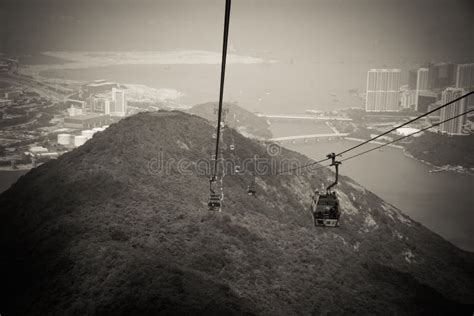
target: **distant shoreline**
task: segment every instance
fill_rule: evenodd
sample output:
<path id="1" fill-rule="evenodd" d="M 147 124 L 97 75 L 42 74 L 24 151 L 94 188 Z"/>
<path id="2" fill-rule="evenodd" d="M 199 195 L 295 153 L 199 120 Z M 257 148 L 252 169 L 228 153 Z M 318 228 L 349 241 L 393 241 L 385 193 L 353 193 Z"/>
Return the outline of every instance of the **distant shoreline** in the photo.
<path id="1" fill-rule="evenodd" d="M 19 165 L 16 165 L 16 169 L 11 168 L 13 167 L 0 166 L 0 171 L 28 171 L 34 168 L 32 164 L 23 164 Z M 39 166 L 40 164 L 36 165 Z"/>
<path id="2" fill-rule="evenodd" d="M 18 179 L 29 172 L 29 169 L 20 169 L 10 170 L 0 169 L 0 194 L 5 191 L 9 189 L 12 185 L 18 181 Z"/>
<path id="3" fill-rule="evenodd" d="M 84 69 L 98 67 L 122 65 L 165 65 L 188 64 L 220 64 L 221 60 L 221 54 L 217 52 L 201 50 L 176 50 L 174 51 L 140 51 L 118 52 L 111 52 L 53 51 L 41 52 L 42 55 L 55 58 L 65 61 L 57 64 L 45 64 L 27 65 L 20 67 L 19 71 L 23 74 L 35 77 L 41 77 L 40 73 L 45 70 Z M 262 58 L 233 54 L 229 54 L 227 60 L 227 64 L 249 64 L 276 63 L 276 60 L 266 61 Z"/>
<path id="4" fill-rule="evenodd" d="M 365 142 L 368 140 L 358 138 L 346 137 L 344 138 L 347 140 L 359 142 Z M 369 143 L 378 145 L 382 145 L 386 143 L 383 142 L 375 141 L 370 141 Z M 394 148 L 403 149 L 403 146 L 390 144 L 386 146 L 388 146 Z"/>
<path id="5" fill-rule="evenodd" d="M 402 148 L 404 155 L 417 161 L 429 166 L 433 168 L 430 172 L 439 172 L 448 171 L 457 173 L 462 174 L 470 175 L 474 175 L 474 171 L 473 171 L 468 168 L 467 168 L 460 166 L 455 166 L 447 164 L 447 165 L 438 166 L 431 163 L 422 159 L 419 159 L 415 157 L 406 150 L 406 148 Z"/>
<path id="6" fill-rule="evenodd" d="M 405 147 L 398 145 L 391 144 L 386 146 L 390 147 L 400 149 L 406 157 L 413 159 L 428 166 L 432 168 L 429 172 L 444 172 L 446 171 L 469 175 L 474 175 L 473 171 L 467 168 L 460 166 L 445 165 L 439 166 L 431 163 L 422 159 L 418 159 L 408 152 Z M 364 142 L 368 140 L 356 138 L 347 137 L 344 139 L 351 141 L 360 142 Z M 384 144 L 383 142 L 371 141 L 372 144 L 380 145 Z"/>
<path id="7" fill-rule="evenodd" d="M 61 61 L 57 63 L 37 64 L 26 64 L 21 66 L 18 70 L 20 74 L 38 81 L 45 81 L 52 85 L 57 83 L 58 78 L 48 76 L 49 71 L 50 73 L 73 70 L 84 70 L 102 67 L 127 66 L 135 65 L 139 66 L 148 65 L 152 66 L 157 65 L 219 65 L 221 62 L 221 56 L 220 52 L 207 51 L 203 50 L 170 50 L 168 51 L 136 51 L 120 52 L 64 51 L 52 51 L 42 52 L 41 55 Z M 181 91 L 167 87 L 160 87 L 156 88 L 134 82 L 125 81 L 120 83 L 129 88 L 129 101 L 150 103 L 159 102 L 167 103 L 171 108 L 186 109 L 191 106 L 182 104 L 177 100 L 186 95 Z M 228 64 L 258 64 L 267 63 L 264 59 L 256 57 L 233 54 L 228 54 Z M 76 80 L 62 78 L 63 81 L 72 85 L 79 85 L 84 84 L 84 82 Z M 278 61 L 273 60 L 268 63 L 276 63 Z"/>

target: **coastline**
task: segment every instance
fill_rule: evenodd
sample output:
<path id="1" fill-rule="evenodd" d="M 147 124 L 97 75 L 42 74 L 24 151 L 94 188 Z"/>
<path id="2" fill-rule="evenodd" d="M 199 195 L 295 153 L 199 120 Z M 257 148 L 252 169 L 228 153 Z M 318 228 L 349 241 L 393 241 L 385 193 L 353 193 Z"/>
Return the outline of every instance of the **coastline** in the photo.
<path id="1" fill-rule="evenodd" d="M 403 152 L 403 154 L 407 157 L 411 158 L 428 166 L 432 168 L 429 172 L 431 173 L 448 171 L 449 172 L 454 172 L 456 173 L 469 175 L 473 176 L 474 174 L 474 170 L 471 168 L 467 168 L 462 166 L 444 165 L 441 166 L 435 165 L 427 161 L 415 157 L 406 150 L 406 148 L 402 148 Z"/>
<path id="2" fill-rule="evenodd" d="M 362 142 L 366 142 L 368 140 L 357 138 L 347 137 L 343 138 L 350 141 Z M 386 145 L 389 147 L 401 149 L 405 148 L 404 147 L 399 145 L 389 144 L 390 145 Z M 370 141 L 369 143 L 377 145 L 381 145 L 385 144 L 384 142 L 376 141 Z"/>
<path id="3" fill-rule="evenodd" d="M 94 52 L 90 51 L 50 51 L 42 52 L 41 55 L 56 58 L 64 62 L 52 64 L 37 64 L 23 65 L 18 69 L 18 73 L 26 77 L 30 80 L 47 83 L 51 86 L 57 87 L 57 78 L 50 77 L 44 72 L 53 71 L 76 70 L 112 66 L 140 65 L 216 65 L 221 63 L 221 56 L 220 52 L 201 50 L 164 50 L 162 51 L 129 51 L 125 52 L 109 51 Z M 168 87 L 155 88 L 135 83 L 120 82 L 128 89 L 129 97 L 129 101 L 139 103 L 164 103 L 165 107 L 183 110 L 187 110 L 190 106 L 181 103 L 180 99 L 185 96 L 184 92 Z M 229 54 L 227 62 L 230 64 L 253 64 L 276 63 L 279 61 L 273 60 L 268 61 L 259 57 L 236 54 Z M 80 86 L 86 82 L 62 78 L 61 80 L 71 86 Z M 71 94 L 73 90 L 67 91 L 66 95 Z"/>
<path id="4" fill-rule="evenodd" d="M 415 157 L 407 151 L 405 147 L 398 145 L 389 144 L 388 147 L 396 148 L 401 150 L 405 156 L 415 160 L 428 166 L 432 168 L 429 172 L 431 173 L 442 172 L 454 172 L 459 174 L 463 174 L 467 175 L 474 176 L 474 172 L 473 168 L 467 168 L 462 166 L 442 165 L 441 166 L 435 165 L 427 161 Z M 367 140 L 357 138 L 345 137 L 346 140 L 358 142 L 363 142 Z M 385 144 L 382 142 L 376 141 L 372 141 L 368 143 L 379 145 Z"/>
<path id="5" fill-rule="evenodd" d="M 185 64 L 220 64 L 221 60 L 221 56 L 219 52 L 200 50 L 175 50 L 173 51 L 137 51 L 119 52 L 63 51 L 48 51 L 40 53 L 43 55 L 60 59 L 66 61 L 60 64 L 36 65 L 31 65 L 18 69 L 22 74 L 32 76 L 37 78 L 41 77 L 40 73 L 45 70 L 81 69 L 86 68 L 120 65 L 162 65 Z M 227 62 L 230 64 L 259 64 L 268 62 L 273 63 L 278 62 L 274 60 L 268 61 L 261 58 L 249 56 L 233 54 L 229 54 Z"/>
<path id="6" fill-rule="evenodd" d="M 14 170 L 11 166 L 5 167 L 7 166 L 0 166 L 0 171 L 28 171 L 34 168 L 35 167 L 31 164 L 19 164 L 21 165 L 16 165 L 16 167 Z M 37 164 L 36 167 L 40 166 L 42 164 Z"/>
<path id="7" fill-rule="evenodd" d="M 1 193 L 7 190 L 23 176 L 29 172 L 29 169 L 13 169 L 15 170 L 0 169 L 0 193 Z"/>

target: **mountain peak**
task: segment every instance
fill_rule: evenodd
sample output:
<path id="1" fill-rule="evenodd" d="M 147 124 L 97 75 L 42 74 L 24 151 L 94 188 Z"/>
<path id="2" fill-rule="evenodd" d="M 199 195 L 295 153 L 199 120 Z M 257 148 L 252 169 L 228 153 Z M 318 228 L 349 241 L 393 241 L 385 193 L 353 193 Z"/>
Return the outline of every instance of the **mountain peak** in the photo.
<path id="1" fill-rule="evenodd" d="M 222 213 L 207 211 L 210 158 L 214 149 L 214 126 L 201 117 L 179 112 L 138 113 L 112 125 L 82 146 L 31 171 L 0 196 L 0 246 L 5 250 L 0 269 L 8 295 L 2 297 L 0 306 L 6 306 L 5 313 L 26 314 L 64 313 L 131 314 L 261 314 L 394 313 L 449 312 L 473 302 L 474 284 L 473 255 L 455 247 L 347 177 L 341 177 L 337 190 L 342 212 L 340 227 L 333 229 L 314 227 L 309 209 L 313 190 L 331 182 L 334 175 L 327 169 L 289 174 L 275 174 L 285 161 L 303 164 L 309 160 L 302 155 L 279 147 L 277 153 L 268 149 L 270 144 L 246 138 L 232 128 L 225 128 L 223 138 L 223 161 L 219 171 L 222 178 L 224 196 Z M 256 175 L 257 197 L 249 197 L 245 191 L 255 168 L 255 158 L 275 167 Z M 248 168 L 235 174 L 235 165 Z"/>

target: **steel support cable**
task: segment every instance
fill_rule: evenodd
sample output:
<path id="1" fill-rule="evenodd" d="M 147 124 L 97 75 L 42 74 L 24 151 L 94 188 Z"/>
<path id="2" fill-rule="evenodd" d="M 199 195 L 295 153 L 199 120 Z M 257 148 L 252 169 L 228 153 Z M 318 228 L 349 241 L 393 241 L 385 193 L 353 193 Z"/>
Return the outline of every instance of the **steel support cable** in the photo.
<path id="1" fill-rule="evenodd" d="M 228 39 L 229 25 L 231 4 L 231 0 L 226 0 L 225 9 L 224 25 L 223 44 L 222 54 L 221 69 L 220 85 L 219 100 L 218 115 L 216 136 L 215 157 L 214 171 L 211 179 L 215 179 L 217 173 L 218 163 L 219 146 L 222 114 L 222 108 L 224 88 L 224 84 L 226 63 L 227 51 Z"/>
<path id="2" fill-rule="evenodd" d="M 474 93 L 473 91 L 471 91 L 451 101 L 447 102 L 447 103 L 414 118 L 385 132 L 382 133 L 368 140 L 356 145 L 349 148 L 335 155 L 340 156 L 346 153 L 364 145 L 370 142 L 388 134 L 402 127 L 412 123 L 437 111 L 447 106 L 457 102 L 464 98 L 465 98 Z"/>
<path id="3" fill-rule="evenodd" d="M 280 171 L 276 172 L 276 175 L 293 172 L 294 171 L 301 169 L 307 168 L 316 164 L 331 160 L 330 158 L 326 158 L 326 159 L 321 160 L 308 163 L 302 166 L 294 167 L 287 170 Z M 321 167 L 317 167 L 317 168 L 312 169 L 312 171 L 319 169 Z"/>
<path id="4" fill-rule="evenodd" d="M 440 125 L 444 123 L 467 114 L 471 112 L 474 112 L 474 108 L 470 110 L 462 113 L 445 120 L 439 122 L 431 125 L 418 131 L 409 134 L 396 139 L 391 141 L 387 143 L 385 143 L 370 149 L 354 155 L 346 158 L 340 161 L 342 162 L 355 158 L 370 152 L 381 148 L 407 138 L 416 134 L 420 133 L 429 129 Z"/>
<path id="5" fill-rule="evenodd" d="M 474 112 L 474 109 L 472 109 L 459 114 L 447 119 L 431 125 L 415 132 L 405 135 L 387 143 L 382 144 L 378 146 L 346 158 L 340 161 L 341 163 L 349 160 L 363 155 L 394 143 L 407 138 L 425 131 L 457 118 L 468 114 L 472 112 Z M 315 168 L 311 170 L 313 171 L 327 167 L 328 167 L 332 166 L 330 165 L 326 166 L 319 166 Z M 297 168 L 292 168 L 295 169 Z"/>
<path id="6" fill-rule="evenodd" d="M 368 143 L 392 132 L 402 127 L 414 122 L 435 112 L 439 110 L 473 94 L 474 91 L 471 91 L 463 95 L 432 110 L 406 122 L 393 128 L 370 139 L 361 143 L 351 147 L 335 155 L 340 156 L 346 153 L 362 146 Z M 321 160 L 305 164 L 305 165 L 297 167 L 282 171 L 276 173 L 279 174 L 290 172 L 300 169 L 306 168 L 316 164 L 330 160 L 330 158 L 326 158 Z M 432 125 L 430 128 L 438 125 Z M 466 112 L 463 114 L 470 113 Z M 343 161 L 348 159 L 344 159 Z M 442 122 L 438 123 L 441 124 Z"/>

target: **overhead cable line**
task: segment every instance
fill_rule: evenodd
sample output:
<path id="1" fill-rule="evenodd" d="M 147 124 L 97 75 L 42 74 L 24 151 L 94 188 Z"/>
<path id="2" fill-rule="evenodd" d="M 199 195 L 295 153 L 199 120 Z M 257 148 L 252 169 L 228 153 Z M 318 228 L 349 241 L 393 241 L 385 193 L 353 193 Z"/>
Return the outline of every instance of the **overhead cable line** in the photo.
<path id="1" fill-rule="evenodd" d="M 331 158 L 326 158 L 318 161 L 314 161 L 309 163 L 304 164 L 306 165 L 291 168 L 287 170 L 278 171 L 276 174 L 279 175 L 277 174 L 289 173 L 294 171 L 312 166 L 316 164 L 317 164 L 331 160 Z M 319 169 L 320 167 L 313 169 L 313 171 Z"/>
<path id="2" fill-rule="evenodd" d="M 336 156 L 341 156 L 346 153 L 362 146 L 370 142 L 388 134 L 400 128 L 412 123 L 437 111 L 441 109 L 459 101 L 464 98 L 466 98 L 474 93 L 474 90 L 467 93 L 434 109 L 429 111 L 414 118 L 389 130 L 361 143 L 351 147 L 341 152 L 336 154 Z M 287 170 L 276 172 L 279 174 L 290 172 L 300 169 L 307 168 L 313 165 L 321 163 L 330 160 L 330 158 L 327 158 L 308 163 L 302 166 L 296 167 Z M 438 125 L 434 125 L 428 128 L 430 128 Z M 463 115 L 470 112 L 465 113 L 461 115 Z M 343 161 L 348 159 L 344 159 Z"/>
<path id="3" fill-rule="evenodd" d="M 462 116 L 474 111 L 474 109 L 472 109 L 467 111 L 447 119 L 431 125 L 415 132 L 403 136 L 393 140 L 387 143 L 385 143 L 370 149 L 354 155 L 341 160 L 341 162 L 343 162 L 360 156 L 383 147 L 389 145 L 407 138 L 416 134 L 420 133 L 429 129 L 440 125 L 444 123 Z"/>
<path id="4" fill-rule="evenodd" d="M 212 177 L 213 180 L 216 177 L 218 164 L 219 145 L 221 133 L 222 108 L 224 88 L 225 71 L 226 65 L 227 50 L 228 40 L 229 24 L 230 18 L 231 0 L 226 0 L 225 9 L 224 25 L 223 44 L 222 55 L 221 68 L 220 87 L 219 100 L 218 115 L 216 135 L 215 157 L 214 170 Z"/>
<path id="5" fill-rule="evenodd" d="M 215 153 L 213 157 L 214 161 L 214 165 L 209 183 L 210 194 L 208 204 L 209 211 L 221 211 L 223 196 L 223 189 L 222 184 L 225 174 L 223 173 L 220 179 L 220 193 L 217 193 L 214 189 L 213 184 L 215 187 L 217 180 L 218 163 L 219 151 L 219 147 L 221 135 L 222 108 L 224 88 L 225 70 L 226 64 L 227 50 L 229 26 L 230 14 L 231 0 L 226 0 L 225 7 L 224 27 L 222 55 L 220 84 L 219 101 L 217 125 L 216 130 L 216 136 Z"/>
<path id="6" fill-rule="evenodd" d="M 361 143 L 351 147 L 335 155 L 340 156 L 346 153 L 364 145 L 370 142 L 390 133 L 398 129 L 414 122 L 435 112 L 447 106 L 457 102 L 464 98 L 465 98 L 474 93 L 473 91 L 471 91 L 466 94 L 455 99 L 447 103 L 429 111 L 410 120 L 389 130 Z"/>

